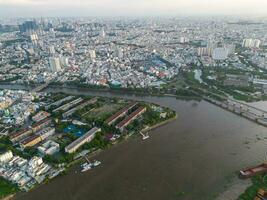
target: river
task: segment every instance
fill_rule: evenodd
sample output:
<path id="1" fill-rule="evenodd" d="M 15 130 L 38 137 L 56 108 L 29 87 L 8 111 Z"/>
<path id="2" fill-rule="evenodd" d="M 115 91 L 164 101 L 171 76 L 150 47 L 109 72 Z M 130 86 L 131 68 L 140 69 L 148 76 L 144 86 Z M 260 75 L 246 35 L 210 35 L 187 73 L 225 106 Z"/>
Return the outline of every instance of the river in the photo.
<path id="1" fill-rule="evenodd" d="M 41 186 L 28 193 L 22 193 L 17 195 L 16 199 L 21 200 L 106 200 L 175 200 L 179 199 L 186 200 L 203 200 L 214 199 L 216 193 L 223 191 L 230 177 L 241 168 L 260 163 L 266 160 L 266 149 L 267 139 L 266 128 L 226 111 L 207 102 L 187 101 L 180 100 L 170 97 L 158 97 L 114 94 L 106 92 L 93 92 L 83 89 L 63 89 L 49 88 L 46 92 L 66 92 L 72 94 L 82 94 L 102 96 L 114 96 L 155 103 L 172 108 L 177 112 L 178 117 L 175 121 L 150 132 L 150 139 L 143 141 L 137 137 L 114 146 L 95 157 L 103 163 L 100 167 L 85 173 L 75 173 L 75 167 L 68 175 L 57 177 L 48 184 Z"/>

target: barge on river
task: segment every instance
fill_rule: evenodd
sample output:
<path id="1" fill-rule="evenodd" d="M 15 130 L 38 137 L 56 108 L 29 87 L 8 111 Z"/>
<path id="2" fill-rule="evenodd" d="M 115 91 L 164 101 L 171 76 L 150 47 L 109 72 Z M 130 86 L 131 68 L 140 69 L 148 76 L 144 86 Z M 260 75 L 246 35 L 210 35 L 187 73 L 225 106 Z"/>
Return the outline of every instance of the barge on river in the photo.
<path id="1" fill-rule="evenodd" d="M 249 178 L 258 174 L 259 174 L 267 172 L 267 162 L 264 163 L 254 167 L 247 168 L 243 170 L 240 170 L 240 174 L 239 174 L 241 178 Z"/>

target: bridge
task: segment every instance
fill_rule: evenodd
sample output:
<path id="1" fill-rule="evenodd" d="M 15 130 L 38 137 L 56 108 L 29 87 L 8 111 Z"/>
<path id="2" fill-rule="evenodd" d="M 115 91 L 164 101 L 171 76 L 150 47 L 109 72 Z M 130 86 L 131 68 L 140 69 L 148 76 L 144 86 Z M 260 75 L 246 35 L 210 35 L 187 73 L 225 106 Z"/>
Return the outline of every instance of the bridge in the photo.
<path id="1" fill-rule="evenodd" d="M 264 110 L 240 101 L 238 101 L 232 98 L 223 96 L 209 91 L 204 89 L 198 88 L 199 90 L 203 91 L 204 94 L 209 94 L 213 96 L 217 97 L 222 100 L 220 101 L 215 99 L 208 96 L 205 96 L 200 94 L 196 92 L 195 93 L 202 96 L 203 98 L 204 99 L 227 110 L 244 117 L 250 120 L 257 122 L 257 123 L 262 125 L 267 126 L 267 111 Z"/>
<path id="2" fill-rule="evenodd" d="M 234 113 L 239 115 L 243 117 L 253 121 L 257 123 L 262 125 L 267 126 L 267 111 L 260 109 L 242 102 L 237 101 L 233 99 L 229 98 L 228 99 L 224 101 L 220 101 L 213 99 L 209 97 L 204 97 L 204 99 L 210 102 L 227 110 Z"/>

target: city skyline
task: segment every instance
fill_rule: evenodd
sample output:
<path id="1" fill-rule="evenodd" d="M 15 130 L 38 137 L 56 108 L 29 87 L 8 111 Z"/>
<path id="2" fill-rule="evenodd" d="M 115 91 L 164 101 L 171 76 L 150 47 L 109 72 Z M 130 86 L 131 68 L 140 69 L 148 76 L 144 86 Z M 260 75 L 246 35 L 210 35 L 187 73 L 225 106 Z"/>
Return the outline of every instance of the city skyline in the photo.
<path id="1" fill-rule="evenodd" d="M 55 1 L 49 0 L 0 0 L 0 17 L 27 17 L 50 16 L 164 16 L 168 15 L 177 16 L 185 15 L 183 16 L 216 15 L 244 16 L 248 17 L 261 16 L 266 16 L 267 10 L 267 2 L 264 0 L 239 0 L 235 1 L 227 0 L 217 0 L 213 1 L 209 0 L 165 0 L 166 1 L 160 0 L 116 0 L 76 0 L 78 1 L 64 0 Z"/>

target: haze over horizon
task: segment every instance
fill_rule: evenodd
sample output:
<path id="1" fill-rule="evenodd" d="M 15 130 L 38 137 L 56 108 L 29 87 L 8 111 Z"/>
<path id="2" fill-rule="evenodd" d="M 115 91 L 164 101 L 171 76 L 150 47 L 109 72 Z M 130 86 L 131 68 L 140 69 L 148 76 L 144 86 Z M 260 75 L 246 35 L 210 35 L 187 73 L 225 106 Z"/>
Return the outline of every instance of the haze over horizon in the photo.
<path id="1" fill-rule="evenodd" d="M 74 0 L 76 1 L 70 0 L 0 0 L 0 17 L 28 17 L 51 16 L 153 16 L 170 15 L 179 16 L 183 15 L 187 16 L 212 15 L 221 15 L 244 16 L 248 17 L 257 16 L 267 16 L 267 0 L 234 0 L 236 1 L 228 0 Z"/>

